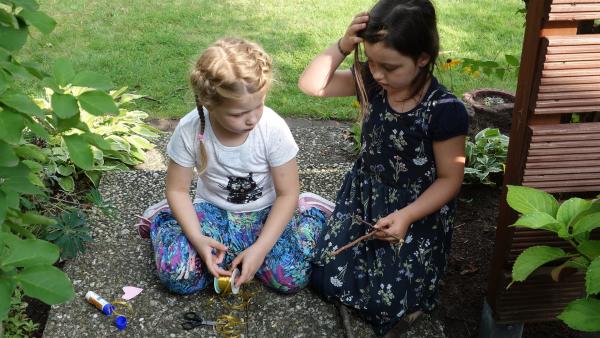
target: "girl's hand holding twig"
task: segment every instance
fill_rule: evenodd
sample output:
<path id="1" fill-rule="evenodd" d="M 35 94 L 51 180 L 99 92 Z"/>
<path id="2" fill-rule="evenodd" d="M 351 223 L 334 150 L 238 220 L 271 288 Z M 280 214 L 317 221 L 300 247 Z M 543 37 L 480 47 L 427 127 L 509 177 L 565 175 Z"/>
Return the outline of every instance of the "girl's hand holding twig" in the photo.
<path id="1" fill-rule="evenodd" d="M 198 253 L 204 263 L 205 266 L 214 277 L 225 276 L 230 276 L 231 272 L 225 270 L 218 265 L 223 262 L 226 253 L 228 249 L 225 245 L 210 237 L 202 235 L 199 242 L 197 250 Z M 213 251 L 217 253 L 213 255 Z"/>
<path id="2" fill-rule="evenodd" d="M 403 243 L 407 232 L 409 227 L 412 222 L 406 213 L 402 209 L 394 212 L 385 217 L 378 220 L 373 226 L 375 229 L 382 230 L 374 234 L 376 238 L 390 242 L 396 242 Z"/>
<path id="3" fill-rule="evenodd" d="M 363 12 L 356 15 L 351 23 L 347 29 L 344 36 L 339 40 L 338 45 L 342 53 L 346 55 L 350 54 L 357 44 L 363 41 L 363 39 L 357 36 L 358 32 L 366 28 L 369 17 L 367 12 Z"/>

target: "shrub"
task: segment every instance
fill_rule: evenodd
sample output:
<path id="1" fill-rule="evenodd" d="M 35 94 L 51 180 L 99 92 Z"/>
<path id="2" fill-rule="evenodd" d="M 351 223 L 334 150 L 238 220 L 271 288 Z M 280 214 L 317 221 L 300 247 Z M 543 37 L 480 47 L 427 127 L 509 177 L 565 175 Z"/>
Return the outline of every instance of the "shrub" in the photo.
<path id="1" fill-rule="evenodd" d="M 572 250 L 565 250 L 556 247 L 542 246 L 535 246 L 528 248 L 518 256 L 513 266 L 512 275 L 513 283 L 523 281 L 538 268 L 550 262 L 560 263 L 552 270 L 551 275 L 554 280 L 558 281 L 562 270 L 566 268 L 578 269 L 585 273 L 585 290 L 587 297 L 575 300 L 568 304 L 558 317 L 573 329 L 590 332 L 600 331 L 600 300 L 596 297 L 600 292 L 600 241 L 590 239 L 590 235 L 593 229 L 600 228 L 600 200 L 587 200 L 575 197 L 567 200 L 560 205 L 552 195 L 536 189 L 518 186 L 508 186 L 507 201 L 510 206 L 522 215 L 513 226 L 534 229 L 541 229 L 552 232 L 572 245 Z"/>
<path id="2" fill-rule="evenodd" d="M 76 183 L 85 177 L 94 185 L 98 184 L 102 171 L 125 169 L 127 164 L 143 162 L 144 151 L 152 145 L 146 140 L 157 131 L 141 123 L 146 113 L 126 110 L 121 105 L 135 97 L 121 90 L 109 91 L 113 85 L 105 76 L 89 71 L 76 72 L 67 60 L 57 60 L 49 74 L 36 64 L 19 61 L 16 55 L 26 42 L 31 25 L 46 35 L 54 29 L 56 22 L 39 10 L 36 0 L 0 0 L 0 238 L 0 322 L 7 317 L 13 294 L 30 296 L 49 304 L 56 304 L 68 301 L 74 296 L 74 290 L 66 274 L 54 266 L 60 255 L 59 247 L 36 236 L 47 232 L 47 226 L 53 227 L 50 237 L 59 240 L 60 225 L 54 218 L 39 212 L 56 191 L 53 182 L 65 191 L 77 190 Z M 19 86 L 19 79 L 37 80 L 46 90 L 46 97 L 33 100 Z M 85 233 L 76 223 L 78 234 L 73 245 L 86 240 Z"/>
<path id="3" fill-rule="evenodd" d="M 468 139 L 465 146 L 466 163 L 464 171 L 465 177 L 465 182 L 470 183 L 481 183 L 487 185 L 495 185 L 495 182 L 491 179 L 490 174 L 499 173 L 504 173 L 509 141 L 508 136 L 501 134 L 498 128 L 486 128 L 477 133 L 474 142 Z"/>

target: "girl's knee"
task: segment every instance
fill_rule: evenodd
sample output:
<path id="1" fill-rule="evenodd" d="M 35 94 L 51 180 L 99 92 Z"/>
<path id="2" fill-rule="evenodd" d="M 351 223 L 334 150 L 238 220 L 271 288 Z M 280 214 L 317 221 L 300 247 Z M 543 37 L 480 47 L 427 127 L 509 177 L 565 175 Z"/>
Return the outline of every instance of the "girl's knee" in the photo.
<path id="1" fill-rule="evenodd" d="M 207 283 L 207 279 L 205 275 L 197 273 L 181 279 L 179 275 L 167 272 L 159 272 L 159 278 L 161 282 L 170 292 L 183 295 L 191 294 L 202 290 L 206 287 Z"/>
<path id="2" fill-rule="evenodd" d="M 274 269 L 266 269 L 261 273 L 259 277 L 265 285 L 281 293 L 288 294 L 292 294 L 297 292 L 307 286 L 310 278 L 310 270 L 306 268 L 290 267 L 286 268 L 281 265 Z"/>

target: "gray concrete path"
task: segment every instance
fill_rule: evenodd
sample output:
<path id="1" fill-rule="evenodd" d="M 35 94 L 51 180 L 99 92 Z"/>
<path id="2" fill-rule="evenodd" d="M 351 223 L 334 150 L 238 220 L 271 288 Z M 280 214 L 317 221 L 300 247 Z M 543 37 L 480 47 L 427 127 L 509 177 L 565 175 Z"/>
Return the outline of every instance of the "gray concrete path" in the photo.
<path id="1" fill-rule="evenodd" d="M 181 315 L 187 311 L 198 311 L 207 319 L 213 319 L 228 312 L 218 303 L 211 303 L 214 293 L 211 289 L 189 296 L 180 296 L 169 293 L 159 282 L 157 278 L 149 241 L 138 237 L 135 227 L 136 218 L 147 206 L 164 198 L 164 180 L 166 172 L 164 149 L 169 132 L 158 143 L 158 147 L 149 154 L 149 160 L 133 171 L 107 174 L 102 180 L 100 190 L 120 212 L 112 220 L 101 214 L 93 214 L 90 219 L 94 240 L 88 247 L 85 253 L 66 263 L 64 270 L 72 279 L 76 293 L 75 299 L 68 303 L 52 307 L 43 337 L 216 337 L 215 332 L 208 328 L 199 328 L 186 332 L 180 328 Z M 322 300 L 310 290 L 305 290 L 293 295 L 280 295 L 262 287 L 259 293 L 254 297 L 247 313 L 249 326 L 246 337 L 346 337 L 346 332 L 342 320 L 335 306 Z M 301 119 L 287 119 L 300 149 L 298 159 L 302 189 L 333 199 L 345 173 L 351 165 L 352 159 L 345 147 L 343 133 L 349 126 L 342 123 Z M 122 286 L 136 286 L 145 290 L 131 301 L 134 313 L 126 330 L 119 332 L 110 320 L 84 300 L 86 291 L 94 291 L 108 300 L 118 299 L 122 294 Z M 444 337 L 441 318 L 426 317 L 410 329 L 403 337 Z M 349 320 L 354 337 L 376 337 L 369 325 L 352 313 Z M 173 121 L 157 121 L 159 126 L 168 129 L 173 127 Z"/>

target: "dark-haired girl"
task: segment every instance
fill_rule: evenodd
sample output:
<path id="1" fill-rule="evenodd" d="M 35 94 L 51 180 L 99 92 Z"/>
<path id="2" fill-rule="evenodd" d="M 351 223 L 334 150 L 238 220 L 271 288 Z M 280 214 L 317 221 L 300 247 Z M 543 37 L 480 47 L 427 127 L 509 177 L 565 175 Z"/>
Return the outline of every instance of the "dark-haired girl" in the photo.
<path id="1" fill-rule="evenodd" d="M 431 312 L 438 303 L 438 286 L 446 266 L 455 212 L 455 199 L 463 180 L 465 136 L 467 132 L 467 113 L 462 103 L 442 86 L 432 74 L 439 49 L 435 10 L 430 0 L 381 0 L 369 12 L 356 15 L 343 37 L 315 58 L 300 77 L 299 86 L 306 94 L 317 96 L 357 96 L 361 105 L 362 135 L 360 156 L 346 176 L 337 196 L 336 207 L 317 243 L 317 257 L 311 280 L 312 286 L 327 299 L 336 300 L 359 311 L 371 323 L 378 334 L 394 333 L 406 327 L 423 312 Z M 336 255 L 331 253 L 355 239 L 373 230 L 368 222 L 376 228 L 374 239 L 366 240 Z M 354 50 L 355 61 L 351 70 L 338 70 L 342 61 Z"/>

